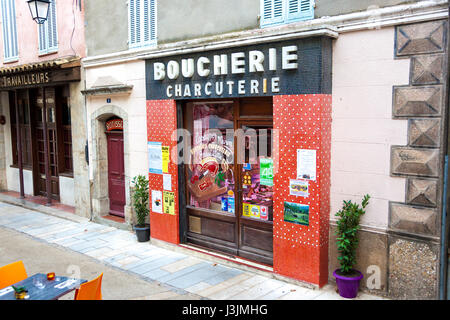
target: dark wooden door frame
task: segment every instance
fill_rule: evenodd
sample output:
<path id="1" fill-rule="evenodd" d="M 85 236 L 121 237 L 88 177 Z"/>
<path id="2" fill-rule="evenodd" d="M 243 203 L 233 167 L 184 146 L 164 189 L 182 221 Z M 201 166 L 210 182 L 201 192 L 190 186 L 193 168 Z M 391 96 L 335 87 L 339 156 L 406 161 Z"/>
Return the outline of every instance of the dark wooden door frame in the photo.
<path id="1" fill-rule="evenodd" d="M 239 249 L 241 246 L 241 219 L 245 219 L 245 223 L 250 225 L 259 226 L 261 223 L 269 225 L 273 230 L 273 222 L 269 223 L 257 221 L 251 221 L 242 217 L 242 165 L 237 164 L 237 152 L 235 152 L 237 147 L 237 138 L 235 134 L 234 141 L 234 162 L 235 192 L 235 216 L 231 217 L 215 213 L 218 219 L 224 219 L 224 221 L 231 219 L 235 219 L 236 248 L 228 251 L 219 251 L 223 254 L 231 254 L 239 257 Z M 187 243 L 188 222 L 187 221 L 188 214 L 186 206 L 188 193 L 187 195 L 186 181 L 187 173 L 184 162 L 178 165 L 179 201 L 179 211 L 180 243 Z M 240 103 L 241 99 L 230 99 L 212 100 L 208 99 L 203 102 L 232 101 L 234 109 L 234 126 L 235 130 L 240 128 L 242 124 L 273 125 L 273 118 L 266 116 L 259 116 L 249 117 L 240 115 Z M 180 129 L 187 129 L 191 127 L 186 122 L 184 111 L 188 103 L 193 101 L 185 101 L 181 102 L 177 102 L 177 127 Z M 201 216 L 209 217 L 208 210 L 203 210 L 195 213 Z M 248 253 L 244 258 L 250 257 L 252 253 Z M 177 143 L 180 147 L 180 138 Z M 177 154 L 180 156 L 180 149 Z M 234 249 L 235 253 L 231 253 Z M 195 102 L 202 102 L 200 100 Z M 196 245 L 191 243 L 189 244 Z"/>
<path id="2" fill-rule="evenodd" d="M 108 162 L 108 193 L 109 197 L 110 205 L 111 206 L 111 191 L 112 193 L 111 186 L 111 174 L 110 151 L 111 153 L 110 146 L 110 139 L 112 139 L 116 136 L 121 137 L 122 145 L 122 154 L 117 156 L 122 158 L 122 162 L 123 168 L 121 171 L 121 181 L 123 181 L 123 203 L 124 205 L 121 212 L 116 210 L 112 211 L 110 206 L 109 215 L 119 216 L 123 218 L 125 217 L 125 213 L 124 209 L 126 204 L 125 183 L 125 174 L 124 159 L 123 146 L 124 140 L 122 131 L 112 131 L 110 132 L 105 132 L 107 140 L 107 150 L 108 156 L 107 154 Z"/>

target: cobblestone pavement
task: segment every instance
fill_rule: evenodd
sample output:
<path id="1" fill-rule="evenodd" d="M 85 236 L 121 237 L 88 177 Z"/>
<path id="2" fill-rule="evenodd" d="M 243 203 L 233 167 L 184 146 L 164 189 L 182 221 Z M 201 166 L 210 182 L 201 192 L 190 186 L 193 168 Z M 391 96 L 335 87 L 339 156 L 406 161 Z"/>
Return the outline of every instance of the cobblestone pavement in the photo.
<path id="1" fill-rule="evenodd" d="M 343 299 L 335 291 L 334 286 L 328 285 L 321 289 L 310 289 L 261 275 L 223 265 L 146 243 L 137 242 L 135 234 L 128 231 L 83 220 L 76 222 L 16 206 L 0 202 L 0 226 L 23 233 L 47 244 L 63 248 L 92 258 L 96 261 L 116 270 L 138 276 L 151 284 L 156 284 L 170 289 L 135 297 L 141 299 L 168 299 L 182 295 L 186 299 L 197 299 L 195 298 L 229 300 L 251 300 L 278 299 L 282 300 Z M 357 299 L 382 299 L 379 297 L 360 293 Z"/>

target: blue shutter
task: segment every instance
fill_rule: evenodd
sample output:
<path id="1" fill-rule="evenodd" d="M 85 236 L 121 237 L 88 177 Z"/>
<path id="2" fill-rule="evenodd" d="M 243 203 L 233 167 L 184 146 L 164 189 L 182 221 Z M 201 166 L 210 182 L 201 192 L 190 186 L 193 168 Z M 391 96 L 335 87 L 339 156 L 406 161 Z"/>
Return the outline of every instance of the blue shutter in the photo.
<path id="1" fill-rule="evenodd" d="M 47 20 L 42 24 L 38 25 L 39 45 L 39 54 L 43 54 L 52 53 L 58 51 L 58 38 L 57 27 L 56 4 L 56 0 L 51 0 Z"/>
<path id="2" fill-rule="evenodd" d="M 156 45 L 156 0 L 129 0 L 129 48 L 137 48 L 145 46 Z"/>
<path id="3" fill-rule="evenodd" d="M 57 26 L 56 5 L 56 0 L 52 0 L 51 2 L 48 19 L 48 37 L 49 41 L 48 50 L 50 52 L 59 50 L 58 49 L 58 45 Z"/>
<path id="4" fill-rule="evenodd" d="M 4 61 L 7 62 L 18 60 L 19 51 L 18 49 L 17 26 L 16 21 L 15 0 L 1 0 L 2 22 L 3 39 L 4 55 Z"/>
<path id="5" fill-rule="evenodd" d="M 314 0 L 288 0 L 287 7 L 287 22 L 300 21 L 314 19 Z"/>
<path id="6" fill-rule="evenodd" d="M 284 20 L 284 0 L 261 0 L 261 27 L 273 25 L 282 23 Z"/>

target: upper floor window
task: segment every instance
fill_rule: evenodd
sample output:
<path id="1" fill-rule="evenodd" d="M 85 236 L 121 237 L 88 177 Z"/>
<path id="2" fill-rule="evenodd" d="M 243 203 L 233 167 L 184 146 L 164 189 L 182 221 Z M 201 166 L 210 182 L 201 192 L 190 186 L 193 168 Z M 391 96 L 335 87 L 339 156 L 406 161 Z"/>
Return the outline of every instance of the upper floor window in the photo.
<path id="1" fill-rule="evenodd" d="M 1 0 L 2 27 L 3 35 L 4 61 L 5 62 L 9 62 L 18 60 L 19 51 L 18 49 L 17 28 L 16 19 L 15 4 L 15 0 Z"/>
<path id="2" fill-rule="evenodd" d="M 39 54 L 43 54 L 52 53 L 58 51 L 58 39 L 57 28 L 56 5 L 56 0 L 51 0 L 50 3 L 47 20 L 42 24 L 38 24 L 39 46 Z"/>
<path id="3" fill-rule="evenodd" d="M 156 45 L 157 41 L 156 33 L 157 29 L 156 17 L 157 11 L 157 0 L 128 0 L 129 12 L 129 48 L 135 48 Z"/>
<path id="4" fill-rule="evenodd" d="M 314 18 L 314 12 L 315 0 L 260 0 L 261 6 L 261 27 L 277 25 L 293 22 L 305 20 L 309 20 Z"/>

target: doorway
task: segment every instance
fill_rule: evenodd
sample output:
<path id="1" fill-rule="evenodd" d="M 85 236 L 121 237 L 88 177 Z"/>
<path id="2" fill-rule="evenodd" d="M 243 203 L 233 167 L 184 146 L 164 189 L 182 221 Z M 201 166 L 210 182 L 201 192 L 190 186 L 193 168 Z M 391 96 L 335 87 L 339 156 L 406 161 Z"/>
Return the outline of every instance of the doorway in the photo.
<path id="1" fill-rule="evenodd" d="M 185 140 L 185 150 L 190 150 L 188 160 L 184 167 L 186 187 L 185 202 L 186 226 L 187 226 L 185 242 L 269 265 L 273 265 L 273 178 L 272 141 L 273 119 L 272 98 L 260 98 L 225 101 L 186 102 L 183 110 L 184 118 L 184 127 L 192 136 Z"/>
<path id="2" fill-rule="evenodd" d="M 124 209 L 126 204 L 125 187 L 124 149 L 124 140 L 122 131 L 117 130 L 115 131 L 106 131 L 107 141 L 108 167 L 108 182 L 109 204 L 109 214 L 123 218 L 125 217 Z"/>

